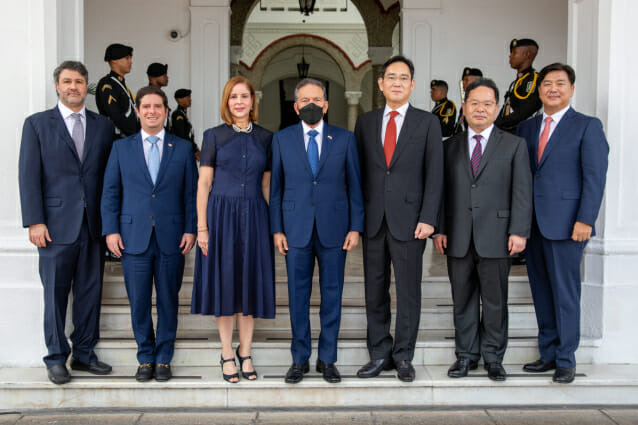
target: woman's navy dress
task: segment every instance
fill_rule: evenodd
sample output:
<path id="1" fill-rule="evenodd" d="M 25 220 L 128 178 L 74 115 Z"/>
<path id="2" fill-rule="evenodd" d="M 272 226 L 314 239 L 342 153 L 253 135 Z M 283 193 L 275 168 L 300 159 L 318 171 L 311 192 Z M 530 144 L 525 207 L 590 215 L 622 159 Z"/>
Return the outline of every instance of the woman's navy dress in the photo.
<path id="1" fill-rule="evenodd" d="M 228 316 L 240 313 L 260 318 L 273 318 L 275 314 L 275 300 L 273 247 L 269 232 L 268 206 L 263 197 L 261 185 L 263 172 L 270 170 L 270 153 L 272 132 L 254 124 L 251 133 L 237 132 L 230 125 L 223 125 L 207 130 L 204 134 L 200 162 L 202 166 L 214 167 L 214 177 L 207 207 L 207 218 L 209 233 L 208 257 L 203 256 L 201 249 L 197 246 L 191 312 L 205 315 Z"/>

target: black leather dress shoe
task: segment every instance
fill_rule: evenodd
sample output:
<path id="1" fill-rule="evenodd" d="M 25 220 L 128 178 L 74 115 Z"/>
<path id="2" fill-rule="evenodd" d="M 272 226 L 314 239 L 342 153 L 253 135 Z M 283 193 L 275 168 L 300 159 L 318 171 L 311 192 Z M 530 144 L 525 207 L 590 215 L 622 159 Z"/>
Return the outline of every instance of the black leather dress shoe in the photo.
<path id="1" fill-rule="evenodd" d="M 488 373 L 488 378 L 494 381 L 506 381 L 506 372 L 501 363 L 494 362 L 485 364 L 485 368 Z"/>
<path id="2" fill-rule="evenodd" d="M 155 369 L 155 377 L 156 381 L 167 381 L 172 378 L 171 367 L 170 369 L 170 364 L 165 364 L 157 363 Z"/>
<path id="3" fill-rule="evenodd" d="M 297 364 L 293 363 L 287 372 L 285 378 L 285 382 L 293 384 L 298 383 L 303 379 L 303 375 L 309 371 L 309 365 L 307 361 L 306 363 L 302 364 Z"/>
<path id="4" fill-rule="evenodd" d="M 54 384 L 59 385 L 67 383 L 71 380 L 71 376 L 70 376 L 66 367 L 64 364 L 57 364 L 47 368 L 47 372 L 49 380 Z"/>
<path id="5" fill-rule="evenodd" d="M 410 382 L 414 381 L 415 377 L 415 370 L 411 363 L 411 361 L 407 360 L 401 360 L 396 363 L 397 375 L 398 379 L 404 382 Z"/>
<path id="6" fill-rule="evenodd" d="M 140 364 L 138 368 L 136 373 L 135 378 L 138 382 L 144 382 L 148 381 L 153 378 L 154 365 L 151 363 L 143 363 L 145 364 Z"/>
<path id="7" fill-rule="evenodd" d="M 341 377 L 339 372 L 335 365 L 336 364 L 329 364 L 324 362 L 320 360 L 317 360 L 316 368 L 317 372 L 322 373 L 324 380 L 330 383 L 336 383 L 341 382 Z"/>
<path id="8" fill-rule="evenodd" d="M 112 372 L 112 366 L 98 360 L 88 364 L 80 361 L 74 358 L 72 358 L 70 365 L 72 370 L 85 371 L 97 375 L 106 375 Z"/>
<path id="9" fill-rule="evenodd" d="M 575 378 L 575 374 L 576 368 L 571 368 L 557 367 L 554 373 L 552 380 L 557 383 L 561 383 L 565 384 L 573 382 Z"/>
<path id="10" fill-rule="evenodd" d="M 395 368 L 394 363 L 392 359 L 380 359 L 378 360 L 372 360 L 367 363 L 358 370 L 357 375 L 360 378 L 370 378 L 378 376 L 383 370 L 391 370 Z"/>
<path id="11" fill-rule="evenodd" d="M 478 366 L 478 362 L 465 357 L 461 357 L 448 369 L 448 376 L 452 378 L 456 378 L 465 377 L 468 375 L 469 370 L 475 370 Z"/>
<path id="12" fill-rule="evenodd" d="M 540 359 L 532 363 L 528 363 L 523 366 L 523 370 L 526 372 L 535 373 L 540 373 L 555 369 L 556 369 L 556 365 L 555 361 L 544 361 Z"/>

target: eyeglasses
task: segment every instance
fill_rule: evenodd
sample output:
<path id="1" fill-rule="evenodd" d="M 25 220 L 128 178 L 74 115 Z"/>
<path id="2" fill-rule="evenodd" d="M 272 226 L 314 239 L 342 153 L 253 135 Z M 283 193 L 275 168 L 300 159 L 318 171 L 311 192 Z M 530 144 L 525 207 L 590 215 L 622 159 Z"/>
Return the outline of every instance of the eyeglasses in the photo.
<path id="1" fill-rule="evenodd" d="M 469 101 L 467 104 L 472 108 L 476 108 L 480 106 L 481 106 L 488 109 L 493 107 L 497 104 L 495 102 L 491 101 L 480 102 L 478 101 Z"/>
<path id="2" fill-rule="evenodd" d="M 395 84 L 393 83 L 398 82 L 404 85 L 410 84 L 411 80 L 410 76 L 406 75 L 401 75 L 399 76 L 395 74 L 389 74 L 385 76 L 384 75 L 384 80 L 388 81 L 391 84 Z"/>

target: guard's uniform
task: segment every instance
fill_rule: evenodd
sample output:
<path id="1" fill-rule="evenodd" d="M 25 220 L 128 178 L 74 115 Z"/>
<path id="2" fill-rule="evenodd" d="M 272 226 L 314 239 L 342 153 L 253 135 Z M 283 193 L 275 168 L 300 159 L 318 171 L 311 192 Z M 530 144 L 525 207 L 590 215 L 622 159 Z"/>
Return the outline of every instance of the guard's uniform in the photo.
<path id="1" fill-rule="evenodd" d="M 449 101 L 447 97 L 437 102 L 432 110 L 432 114 L 434 114 L 439 120 L 441 124 L 442 133 L 443 137 L 449 137 L 454 135 L 455 122 L 456 112 L 456 105 L 450 99 Z"/>
<path id="2" fill-rule="evenodd" d="M 135 109 L 135 101 L 134 96 L 127 86 L 124 78 L 112 70 L 108 75 L 104 76 L 98 83 L 96 90 L 96 103 L 100 114 L 107 116 L 114 124 L 117 137 L 122 138 L 137 133 L 140 129 L 138 118 Z"/>
<path id="3" fill-rule="evenodd" d="M 193 148 L 193 152 L 196 153 L 200 150 L 194 140 L 194 135 L 191 123 L 188 119 L 187 114 L 185 109 L 178 105 L 177 109 L 172 113 L 171 118 L 171 127 L 170 132 L 175 135 L 191 142 Z"/>
<path id="4" fill-rule="evenodd" d="M 517 75 L 517 79 L 512 82 L 504 98 L 504 102 L 497 119 L 495 125 L 505 131 L 515 133 L 517 124 L 533 116 L 542 106 L 537 87 L 538 79 L 538 74 L 531 66 Z"/>

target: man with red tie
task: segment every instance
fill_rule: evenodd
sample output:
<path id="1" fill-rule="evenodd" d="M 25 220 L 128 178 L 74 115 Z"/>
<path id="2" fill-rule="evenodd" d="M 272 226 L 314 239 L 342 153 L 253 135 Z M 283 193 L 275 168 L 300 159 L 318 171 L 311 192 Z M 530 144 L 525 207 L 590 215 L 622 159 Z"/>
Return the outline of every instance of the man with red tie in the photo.
<path id="1" fill-rule="evenodd" d="M 527 142 L 533 179 L 534 210 L 531 235 L 527 249 L 528 272 L 539 330 L 538 336 L 540 359 L 523 367 L 526 372 L 543 372 L 555 369 L 553 382 L 569 383 L 574 380 L 576 367 L 575 352 L 579 344 L 581 279 L 580 268 L 583 251 L 588 241 L 595 233 L 594 225 L 601 205 L 607 172 L 609 148 L 600 120 L 577 112 L 569 105 L 574 92 L 575 72 L 569 65 L 555 63 L 545 67 L 538 75 L 539 93 L 543 106 L 543 114 L 522 122 L 517 131 Z"/>
<path id="2" fill-rule="evenodd" d="M 355 132 L 359 150 L 366 220 L 363 242 L 367 328 L 367 339 L 370 361 L 359 370 L 357 375 L 362 378 L 376 377 L 381 371 L 396 368 L 399 380 L 410 382 L 416 378 L 412 362 L 420 320 L 422 260 L 426 238 L 434 233 L 441 199 L 443 179 L 443 163 L 441 126 L 433 114 L 412 107 L 408 102 L 415 85 L 413 63 L 403 56 L 395 56 L 387 60 L 378 79 L 378 85 L 386 100 L 385 108 L 362 114 L 357 120 Z M 394 340 L 390 333 L 391 307 L 389 290 L 391 279 L 391 264 L 394 269 L 397 301 Z"/>

